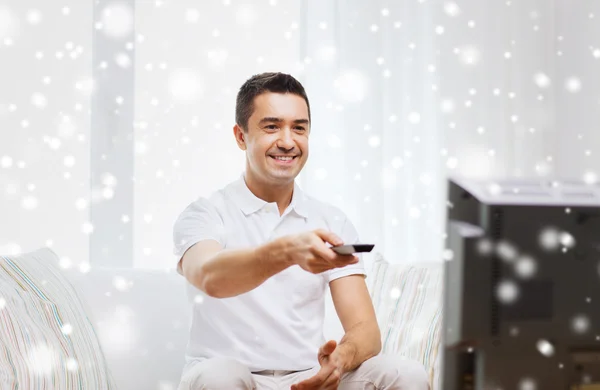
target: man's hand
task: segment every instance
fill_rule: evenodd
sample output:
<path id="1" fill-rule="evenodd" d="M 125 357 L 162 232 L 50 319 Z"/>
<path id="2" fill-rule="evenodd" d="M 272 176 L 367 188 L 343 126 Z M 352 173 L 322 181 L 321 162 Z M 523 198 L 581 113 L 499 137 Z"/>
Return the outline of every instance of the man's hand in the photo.
<path id="1" fill-rule="evenodd" d="M 336 234 L 320 229 L 312 231 L 281 238 L 284 240 L 286 249 L 285 251 L 289 259 L 292 264 L 297 264 L 306 271 L 316 274 L 335 268 L 358 263 L 358 258 L 353 255 L 340 255 L 333 251 L 326 243 L 336 246 L 343 245 L 343 242 Z"/>
<path id="2" fill-rule="evenodd" d="M 334 340 L 330 340 L 319 349 L 318 358 L 321 368 L 316 375 L 297 384 L 291 385 L 291 390 L 337 390 L 343 370 L 342 363 L 335 351 L 337 344 Z"/>

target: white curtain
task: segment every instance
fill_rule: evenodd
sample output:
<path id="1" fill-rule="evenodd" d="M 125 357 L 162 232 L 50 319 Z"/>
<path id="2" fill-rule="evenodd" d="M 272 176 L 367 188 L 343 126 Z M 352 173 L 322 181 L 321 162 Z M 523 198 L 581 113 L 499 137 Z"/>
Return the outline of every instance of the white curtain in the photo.
<path id="1" fill-rule="evenodd" d="M 380 1 L 340 0 L 327 2 L 304 2 L 302 26 L 305 30 L 302 47 L 305 64 L 303 79 L 312 99 L 313 113 L 312 157 L 302 177 L 302 187 L 322 198 L 332 200 L 351 216 L 365 242 L 374 242 L 390 263 L 443 261 L 447 176 L 454 175 L 481 178 L 524 177 L 528 178 L 557 177 L 595 182 L 600 164 L 599 96 L 600 68 L 600 3 L 538 0 L 524 2 L 440 1 L 424 0 Z"/>

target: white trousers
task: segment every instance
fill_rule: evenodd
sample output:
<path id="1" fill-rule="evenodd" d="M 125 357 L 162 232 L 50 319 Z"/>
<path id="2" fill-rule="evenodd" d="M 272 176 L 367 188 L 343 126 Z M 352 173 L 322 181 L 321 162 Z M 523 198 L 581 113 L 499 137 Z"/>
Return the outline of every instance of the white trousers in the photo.
<path id="1" fill-rule="evenodd" d="M 188 369 L 182 379 L 177 390 L 278 390 L 282 389 L 289 390 L 292 384 L 298 383 L 313 376 L 319 371 L 320 367 L 298 372 L 282 371 L 266 371 L 258 373 L 251 373 L 249 369 L 235 360 L 226 358 L 214 358 L 197 363 Z M 392 355 L 378 355 L 364 362 L 355 370 L 342 375 L 338 390 L 430 390 L 428 375 L 422 364 L 411 360 L 404 360 Z"/>

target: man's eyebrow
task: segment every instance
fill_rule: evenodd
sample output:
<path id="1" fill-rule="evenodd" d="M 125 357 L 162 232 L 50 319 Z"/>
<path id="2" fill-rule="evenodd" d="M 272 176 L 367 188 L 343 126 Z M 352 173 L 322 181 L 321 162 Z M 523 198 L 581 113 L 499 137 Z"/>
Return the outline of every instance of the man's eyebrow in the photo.
<path id="1" fill-rule="evenodd" d="M 263 117 L 259 122 L 259 124 L 262 124 L 270 122 L 281 122 L 285 121 L 281 118 L 273 117 Z M 302 118 L 304 119 L 297 119 L 293 121 L 296 124 L 308 124 L 310 120 Z"/>

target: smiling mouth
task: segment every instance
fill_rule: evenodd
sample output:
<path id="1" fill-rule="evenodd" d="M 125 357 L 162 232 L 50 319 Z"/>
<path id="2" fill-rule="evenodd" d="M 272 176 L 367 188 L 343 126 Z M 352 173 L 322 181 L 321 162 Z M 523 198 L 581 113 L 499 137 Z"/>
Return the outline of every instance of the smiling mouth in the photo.
<path id="1" fill-rule="evenodd" d="M 280 163 L 289 163 L 295 160 L 298 156 L 268 156 L 270 157 L 276 161 Z"/>

